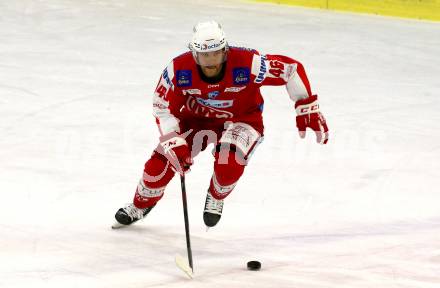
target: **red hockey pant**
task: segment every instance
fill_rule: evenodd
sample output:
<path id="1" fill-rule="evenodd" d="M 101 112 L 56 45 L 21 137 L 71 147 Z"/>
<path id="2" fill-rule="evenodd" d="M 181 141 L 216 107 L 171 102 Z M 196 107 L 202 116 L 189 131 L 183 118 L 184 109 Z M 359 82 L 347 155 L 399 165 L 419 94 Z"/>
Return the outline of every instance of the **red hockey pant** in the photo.
<path id="1" fill-rule="evenodd" d="M 262 123 L 258 121 L 256 126 L 241 122 L 230 123 L 220 127 L 208 127 L 212 129 L 200 129 L 200 124 L 182 127 L 181 131 L 192 131 L 186 139 L 194 157 L 200 152 L 205 150 L 209 144 L 214 144 L 216 147 L 214 166 L 214 171 L 210 181 L 209 190 L 212 196 L 218 200 L 223 199 L 231 193 L 244 171 L 244 167 L 258 144 L 262 139 Z M 165 188 L 175 174 L 165 156 L 155 151 L 145 165 L 143 178 L 139 182 L 134 199 L 134 204 L 139 208 L 143 208 L 150 207 L 155 204 L 162 198 Z"/>
<path id="2" fill-rule="evenodd" d="M 166 158 L 157 152 L 154 152 L 151 158 L 146 162 L 144 170 L 144 176 L 141 180 L 136 191 L 134 199 L 134 205 L 139 208 L 145 208 L 150 207 L 157 203 L 163 196 L 165 188 L 173 177 L 175 173 L 172 169 Z M 219 153 L 215 153 L 214 172 L 210 182 L 209 189 L 213 197 L 220 200 L 228 196 L 232 191 L 244 171 L 244 165 L 239 163 L 234 152 L 227 152 L 228 161 L 219 161 Z"/>

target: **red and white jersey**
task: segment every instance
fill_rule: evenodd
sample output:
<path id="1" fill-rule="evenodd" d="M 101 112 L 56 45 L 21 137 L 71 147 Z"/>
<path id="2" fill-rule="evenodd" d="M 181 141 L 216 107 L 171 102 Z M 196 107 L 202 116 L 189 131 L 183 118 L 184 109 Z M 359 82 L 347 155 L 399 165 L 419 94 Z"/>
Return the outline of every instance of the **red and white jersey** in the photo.
<path id="1" fill-rule="evenodd" d="M 264 101 L 259 88 L 264 85 L 285 85 L 290 98 L 294 101 L 312 96 L 310 85 L 303 67 L 301 63 L 288 57 L 280 55 L 261 55 L 255 50 L 230 46 L 224 68 L 224 77 L 216 83 L 208 83 L 202 80 L 201 72 L 190 51 L 175 58 L 164 70 L 154 93 L 153 112 L 162 135 L 175 131 L 181 134 L 181 123 L 186 121 L 217 124 L 222 125 L 226 121 L 243 122 L 253 126 L 261 133 L 263 132 L 262 115 Z"/>

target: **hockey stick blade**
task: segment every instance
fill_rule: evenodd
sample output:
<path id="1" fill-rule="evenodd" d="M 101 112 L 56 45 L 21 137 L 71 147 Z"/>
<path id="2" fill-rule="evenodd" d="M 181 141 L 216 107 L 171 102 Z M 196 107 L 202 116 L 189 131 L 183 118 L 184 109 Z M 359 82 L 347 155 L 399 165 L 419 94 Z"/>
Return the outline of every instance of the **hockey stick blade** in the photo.
<path id="1" fill-rule="evenodd" d="M 175 257 L 175 262 L 178 268 L 182 270 L 190 279 L 193 279 L 193 272 L 192 268 L 188 265 L 187 261 L 179 254 L 178 253 Z"/>
<path id="2" fill-rule="evenodd" d="M 128 226 L 129 225 L 125 225 L 118 222 L 116 222 L 110 227 L 113 229 L 118 229 L 123 228 Z"/>

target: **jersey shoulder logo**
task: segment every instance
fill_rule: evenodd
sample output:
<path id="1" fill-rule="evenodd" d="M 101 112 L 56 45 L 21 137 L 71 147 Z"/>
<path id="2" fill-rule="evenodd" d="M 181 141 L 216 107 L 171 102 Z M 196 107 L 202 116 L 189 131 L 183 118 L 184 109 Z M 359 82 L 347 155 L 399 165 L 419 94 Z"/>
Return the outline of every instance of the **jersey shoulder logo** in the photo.
<path id="1" fill-rule="evenodd" d="M 250 69 L 247 67 L 238 67 L 233 69 L 233 83 L 236 85 L 244 85 L 248 83 L 249 83 L 250 77 Z"/>
<path id="2" fill-rule="evenodd" d="M 177 70 L 176 72 L 176 76 L 177 86 L 180 87 L 187 87 L 192 86 L 192 71 L 190 70 Z"/>

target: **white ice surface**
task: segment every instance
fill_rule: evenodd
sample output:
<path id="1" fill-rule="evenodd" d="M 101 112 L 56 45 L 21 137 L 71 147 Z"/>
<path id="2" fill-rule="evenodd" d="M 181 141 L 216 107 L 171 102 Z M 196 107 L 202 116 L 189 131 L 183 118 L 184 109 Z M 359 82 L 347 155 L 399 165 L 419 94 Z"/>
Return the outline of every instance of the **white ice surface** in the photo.
<path id="1" fill-rule="evenodd" d="M 261 287 L 327 288 L 440 287 L 440 125 L 440 23 L 435 23 L 270 5 L 215 1 L 55 0 L 1 0 L 0 6 L 0 288 L 77 287 L 127 288 L 136 287 Z M 224 25 L 230 44 L 256 48 L 263 53 L 284 54 L 299 60 L 305 65 L 314 91 L 320 95 L 321 106 L 331 128 L 331 139 L 327 146 L 317 146 L 311 134 L 303 141 L 297 136 L 292 105 L 283 87 L 264 88 L 266 136 L 232 195 L 226 200 L 224 214 L 218 226 L 206 233 L 202 218 L 203 203 L 212 168 L 212 157 L 209 152 L 199 156 L 187 180 L 195 274 L 195 280 L 190 280 L 174 265 L 174 255 L 186 253 L 180 189 L 177 178 L 170 183 L 165 196 L 145 221 L 124 230 L 111 231 L 114 212 L 131 199 L 145 162 L 156 145 L 158 134 L 151 112 L 151 96 L 161 71 L 173 57 L 186 50 L 193 24 L 213 17 Z M 259 272 L 245 271 L 246 261 L 261 260 L 263 269 Z"/>

